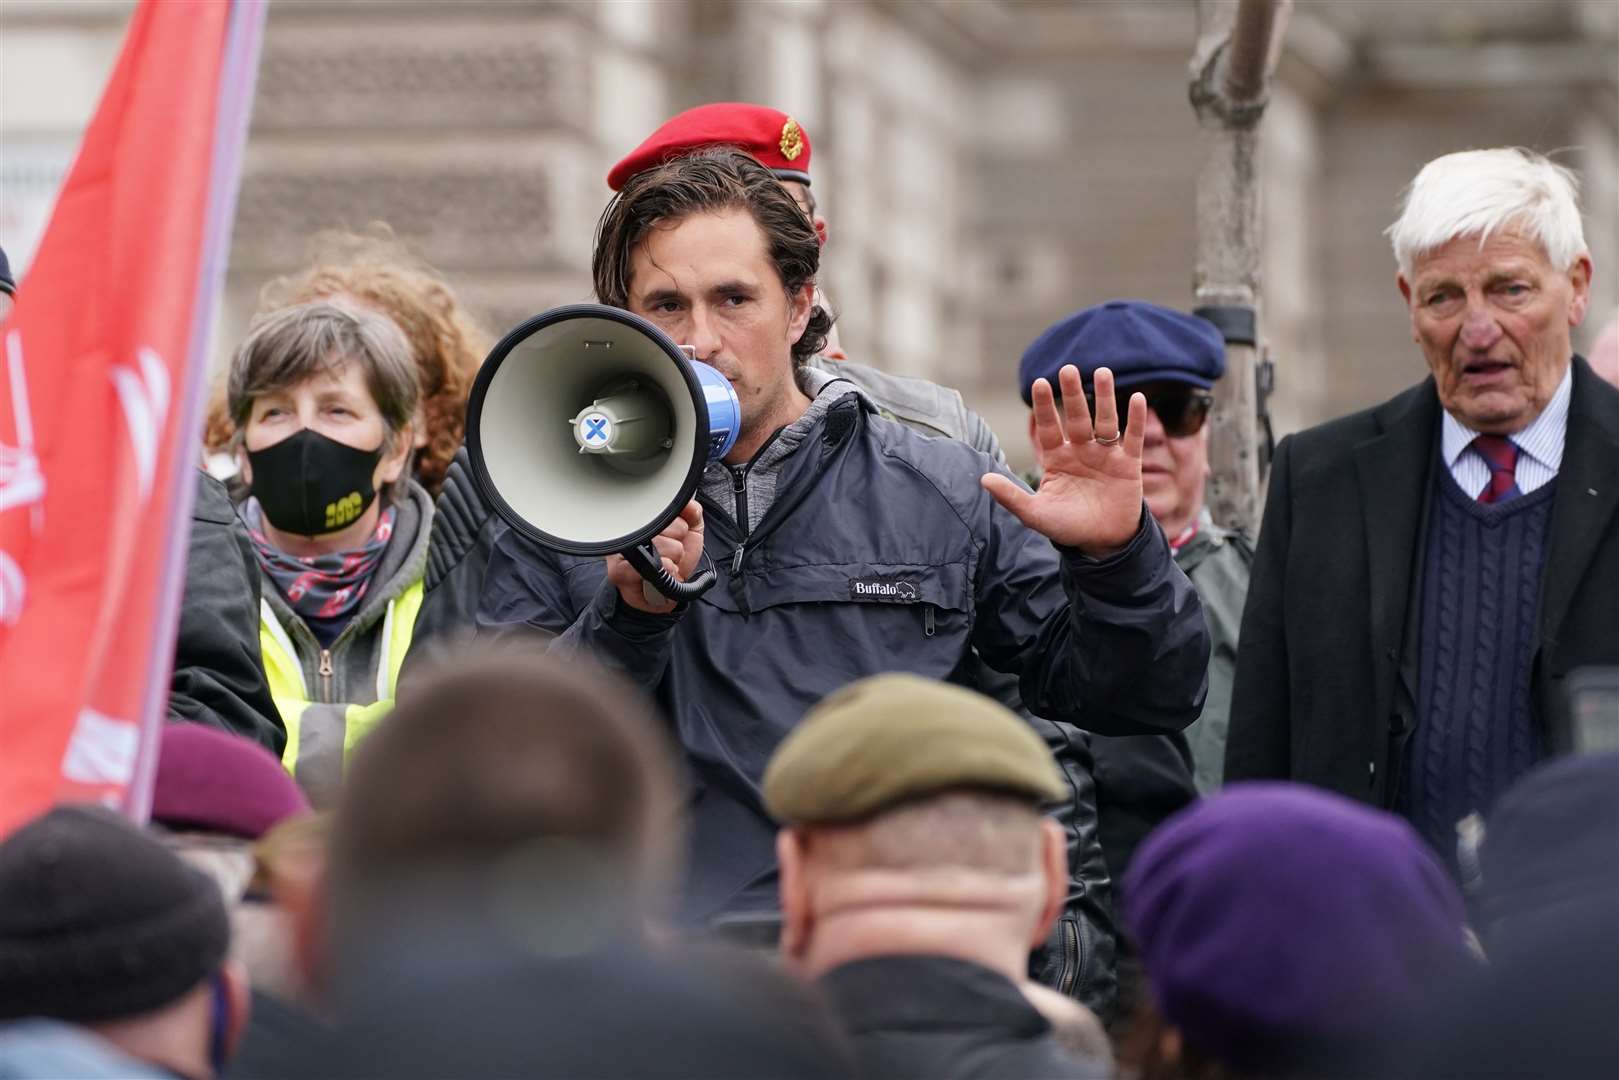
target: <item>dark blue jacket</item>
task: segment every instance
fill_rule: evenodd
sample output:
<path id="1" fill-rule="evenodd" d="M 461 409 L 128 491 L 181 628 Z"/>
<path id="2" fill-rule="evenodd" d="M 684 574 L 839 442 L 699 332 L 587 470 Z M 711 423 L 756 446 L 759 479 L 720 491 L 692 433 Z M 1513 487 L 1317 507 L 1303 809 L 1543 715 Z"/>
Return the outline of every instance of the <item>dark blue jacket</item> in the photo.
<path id="1" fill-rule="evenodd" d="M 876 415 L 853 390 L 832 406 L 783 466 L 773 503 L 752 534 L 744 537 L 731 508 L 705 501 L 705 550 L 720 578 L 706 595 L 669 615 L 650 615 L 622 606 L 600 559 L 559 555 L 506 530 L 496 541 L 476 619 L 481 633 L 526 625 L 558 634 L 553 648 L 581 650 L 622 671 L 657 698 L 687 756 L 694 788 L 692 861 L 683 912 L 698 923 L 725 913 L 775 908 L 774 830 L 758 789 L 770 754 L 810 706 L 853 680 L 891 670 L 962 682 L 974 648 L 991 667 L 1018 675 L 1023 699 L 1031 712 L 1107 735 L 1178 731 L 1199 716 L 1211 644 L 1198 600 L 1149 513 L 1124 551 L 1100 561 L 1056 548 L 999 506 L 978 483 L 992 460 L 957 441 L 928 438 Z"/>

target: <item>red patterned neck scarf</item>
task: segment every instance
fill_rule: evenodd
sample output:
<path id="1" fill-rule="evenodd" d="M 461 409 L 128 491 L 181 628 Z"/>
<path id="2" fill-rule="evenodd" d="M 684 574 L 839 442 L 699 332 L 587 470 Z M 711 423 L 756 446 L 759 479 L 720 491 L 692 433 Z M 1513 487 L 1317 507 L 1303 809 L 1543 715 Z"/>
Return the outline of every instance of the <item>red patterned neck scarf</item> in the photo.
<path id="1" fill-rule="evenodd" d="M 241 513 L 261 568 L 295 612 L 307 622 L 319 621 L 328 624 L 335 620 L 347 621 L 357 611 L 394 531 L 397 509 L 391 506 L 382 509 L 376 529 L 360 548 L 305 557 L 289 555 L 273 545 L 264 533 L 262 512 L 255 499 L 250 498 L 243 505 Z"/>

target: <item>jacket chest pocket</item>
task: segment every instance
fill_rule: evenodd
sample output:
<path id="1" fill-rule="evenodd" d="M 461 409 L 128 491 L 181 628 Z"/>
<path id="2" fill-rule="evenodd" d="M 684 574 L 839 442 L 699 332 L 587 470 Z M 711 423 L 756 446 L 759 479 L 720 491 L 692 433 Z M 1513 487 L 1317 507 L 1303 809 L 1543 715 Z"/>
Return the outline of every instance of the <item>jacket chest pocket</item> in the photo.
<path id="1" fill-rule="evenodd" d="M 757 659 L 759 650 L 796 658 L 796 662 L 838 667 L 849 678 L 885 671 L 908 671 L 944 678 L 955 668 L 969 647 L 972 625 L 971 581 L 966 564 L 930 566 L 876 563 L 844 563 L 745 568 L 740 575 L 724 577 L 700 602 L 726 613 L 725 623 L 739 617 L 740 635 L 725 634 L 729 645 L 749 655 L 733 657 L 739 664 Z"/>

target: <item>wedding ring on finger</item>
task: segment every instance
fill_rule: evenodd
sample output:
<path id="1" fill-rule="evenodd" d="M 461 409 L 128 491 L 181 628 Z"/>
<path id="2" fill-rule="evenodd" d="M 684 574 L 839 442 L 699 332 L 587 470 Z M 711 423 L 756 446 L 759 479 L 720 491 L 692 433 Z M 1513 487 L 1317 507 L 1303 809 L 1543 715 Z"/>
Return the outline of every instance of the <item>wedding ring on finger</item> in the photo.
<path id="1" fill-rule="evenodd" d="M 1119 444 L 1122 440 L 1122 432 L 1114 434 L 1112 437 L 1105 438 L 1093 435 L 1093 441 L 1104 446 L 1113 446 Z"/>

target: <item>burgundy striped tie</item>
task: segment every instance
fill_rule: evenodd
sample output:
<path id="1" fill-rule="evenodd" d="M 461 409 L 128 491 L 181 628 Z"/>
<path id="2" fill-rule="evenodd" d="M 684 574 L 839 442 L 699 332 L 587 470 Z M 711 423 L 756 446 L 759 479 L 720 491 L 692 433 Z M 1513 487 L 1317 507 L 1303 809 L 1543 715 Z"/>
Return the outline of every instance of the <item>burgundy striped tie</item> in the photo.
<path id="1" fill-rule="evenodd" d="M 1487 434 L 1476 436 L 1471 445 L 1484 459 L 1490 469 L 1490 480 L 1477 496 L 1477 502 L 1488 504 L 1506 501 L 1521 494 L 1515 479 L 1515 468 L 1520 449 L 1507 437 Z"/>

